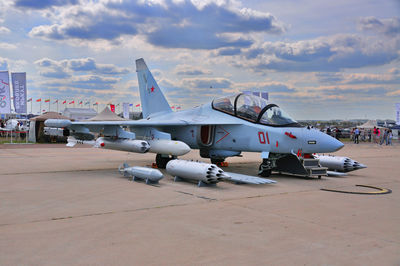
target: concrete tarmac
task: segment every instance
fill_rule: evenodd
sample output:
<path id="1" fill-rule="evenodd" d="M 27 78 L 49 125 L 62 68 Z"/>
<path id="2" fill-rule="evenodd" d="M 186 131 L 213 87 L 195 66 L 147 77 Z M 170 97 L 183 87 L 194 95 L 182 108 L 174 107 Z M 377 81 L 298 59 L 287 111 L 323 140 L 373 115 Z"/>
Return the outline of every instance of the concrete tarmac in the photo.
<path id="1" fill-rule="evenodd" d="M 138 154 L 89 148 L 67 148 L 63 145 L 0 145 L 0 265 L 400 265 L 400 144 L 390 147 L 364 143 L 359 145 L 349 144 L 335 154 L 349 157 L 367 165 L 367 169 L 351 172 L 347 177 L 314 179 L 275 175 L 270 176 L 279 183 L 264 185 L 237 185 L 227 182 L 220 182 L 214 187 L 199 187 L 193 182 L 173 182 L 172 177 L 165 174 L 159 185 L 150 186 L 142 182 L 132 182 L 121 176 L 117 171 L 118 166 L 126 160 L 130 165 L 143 166 L 150 165 L 154 158 L 155 154 Z M 244 157 L 227 159 L 230 164 L 226 171 L 256 175 L 260 161 L 259 154 L 244 153 Z M 393 193 L 382 195 L 358 195 L 329 192 L 319 190 L 325 188 L 359 191 L 371 191 L 371 189 L 356 187 L 356 183 L 392 189 Z M 198 151 L 194 151 L 181 158 L 200 159 Z"/>

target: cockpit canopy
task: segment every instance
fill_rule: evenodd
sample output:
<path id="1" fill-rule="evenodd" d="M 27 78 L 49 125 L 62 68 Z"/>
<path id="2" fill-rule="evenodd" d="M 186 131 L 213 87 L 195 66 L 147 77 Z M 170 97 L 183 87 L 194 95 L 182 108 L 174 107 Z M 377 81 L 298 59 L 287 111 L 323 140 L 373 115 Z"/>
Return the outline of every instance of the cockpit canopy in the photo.
<path id="1" fill-rule="evenodd" d="M 251 122 L 277 127 L 282 126 L 301 127 L 301 125 L 294 120 L 275 104 L 268 103 L 265 99 L 253 95 L 247 94 L 239 94 L 232 96 L 219 98 L 215 99 L 212 103 L 212 107 L 215 109 L 243 119 L 247 120 Z"/>

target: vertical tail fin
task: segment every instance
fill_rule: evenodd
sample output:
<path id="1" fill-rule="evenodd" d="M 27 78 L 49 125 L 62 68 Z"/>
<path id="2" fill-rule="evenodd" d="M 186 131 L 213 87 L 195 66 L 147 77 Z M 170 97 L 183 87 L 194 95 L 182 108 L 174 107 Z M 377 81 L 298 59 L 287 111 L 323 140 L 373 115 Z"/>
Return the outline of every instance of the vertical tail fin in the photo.
<path id="1" fill-rule="evenodd" d="M 162 92 L 143 59 L 141 58 L 136 60 L 136 68 L 138 79 L 142 110 L 143 114 L 143 118 L 146 118 L 152 114 L 162 112 L 172 112 L 171 108 Z"/>

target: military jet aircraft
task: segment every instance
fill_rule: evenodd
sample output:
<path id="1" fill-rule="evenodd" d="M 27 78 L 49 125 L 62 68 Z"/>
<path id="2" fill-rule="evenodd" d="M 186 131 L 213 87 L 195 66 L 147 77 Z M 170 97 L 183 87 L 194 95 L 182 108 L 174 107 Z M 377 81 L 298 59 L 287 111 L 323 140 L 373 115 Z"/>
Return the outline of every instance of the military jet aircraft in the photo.
<path id="1" fill-rule="evenodd" d="M 343 147 L 342 143 L 334 138 L 317 130 L 303 127 L 288 115 L 277 105 L 257 96 L 240 93 L 232 96 L 217 98 L 210 103 L 188 110 L 173 112 L 165 97 L 143 59 L 137 59 L 136 65 L 143 115 L 143 119 L 135 121 L 90 121 L 72 122 L 68 120 L 49 119 L 44 123 L 48 127 L 64 128 L 66 135 L 71 135 L 74 142 L 72 146 L 79 140 L 86 141 L 94 139 L 94 133 L 99 133 L 103 136 L 95 141 L 97 147 L 143 153 L 148 152 L 156 153 L 156 163 L 159 168 L 164 168 L 170 160 L 186 153 L 193 149 L 199 149 L 201 157 L 210 158 L 212 163 L 221 164 L 227 157 L 240 156 L 243 151 L 261 153 L 262 162 L 259 168 L 259 175 L 266 177 L 275 171 L 305 176 L 317 176 L 326 175 L 326 168 L 320 167 L 318 160 L 313 158 L 313 153 L 326 153 L 336 151 Z M 128 127 L 130 131 L 122 129 Z"/>

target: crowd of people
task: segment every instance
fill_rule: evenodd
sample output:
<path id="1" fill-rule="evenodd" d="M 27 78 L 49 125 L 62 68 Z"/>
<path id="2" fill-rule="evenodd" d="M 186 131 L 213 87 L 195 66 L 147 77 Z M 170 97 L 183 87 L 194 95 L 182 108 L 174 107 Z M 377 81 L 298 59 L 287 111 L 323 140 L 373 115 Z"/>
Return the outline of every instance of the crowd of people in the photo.
<path id="1" fill-rule="evenodd" d="M 360 141 L 364 141 L 373 142 L 377 144 L 383 145 L 384 143 L 387 145 L 393 145 L 393 133 L 391 129 L 390 129 L 375 127 L 372 129 L 361 129 L 357 127 L 354 127 L 351 133 L 351 138 L 354 142 L 355 144 L 359 144 Z"/>

